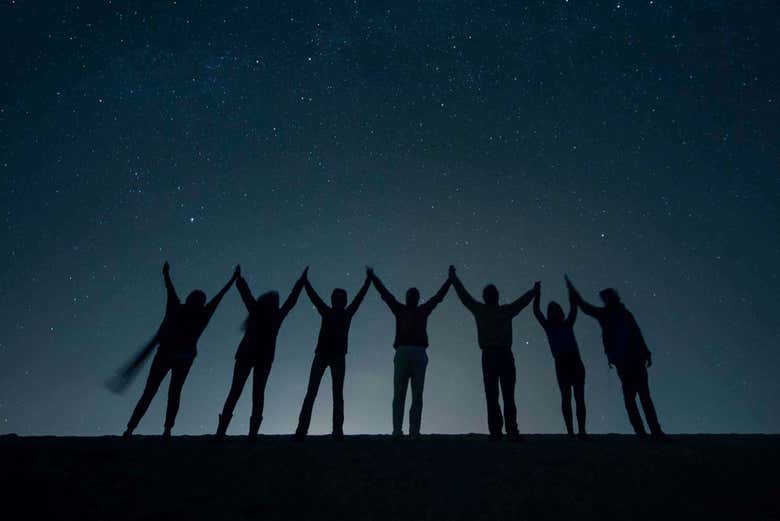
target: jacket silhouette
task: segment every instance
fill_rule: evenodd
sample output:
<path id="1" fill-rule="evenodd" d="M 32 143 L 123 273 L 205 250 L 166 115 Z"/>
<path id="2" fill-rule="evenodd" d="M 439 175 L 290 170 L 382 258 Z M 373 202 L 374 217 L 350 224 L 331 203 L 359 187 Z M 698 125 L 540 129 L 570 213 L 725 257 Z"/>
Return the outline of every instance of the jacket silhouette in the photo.
<path id="1" fill-rule="evenodd" d="M 435 295 L 423 304 L 419 304 L 420 295 L 418 289 L 413 287 L 406 291 L 405 304 L 400 303 L 388 290 L 374 272 L 369 270 L 370 277 L 380 295 L 395 317 L 395 335 L 393 346 L 396 351 L 394 359 L 393 433 L 395 437 L 401 436 L 406 393 L 410 383 L 412 390 L 412 402 L 409 415 L 409 434 L 417 437 L 420 433 L 424 383 L 428 359 L 426 350 L 429 345 L 427 333 L 427 320 L 434 309 L 444 298 L 452 282 L 448 278 Z"/>
<path id="2" fill-rule="evenodd" d="M 568 435 L 574 435 L 571 401 L 573 391 L 576 408 L 579 436 L 586 436 L 586 410 L 584 397 L 585 369 L 581 359 L 573 328 L 577 314 L 577 306 L 575 302 L 573 293 L 569 290 L 570 310 L 566 317 L 558 302 L 550 301 L 546 318 L 540 308 L 540 290 L 534 295 L 533 311 L 536 318 L 544 330 L 548 339 L 549 346 L 554 359 L 557 380 L 561 395 L 562 403 L 562 411 Z"/>
<path id="3" fill-rule="evenodd" d="M 262 419 L 265 387 L 274 359 L 277 336 L 283 321 L 295 305 L 303 287 L 306 274 L 306 269 L 293 287 L 289 296 L 280 308 L 278 293 L 274 291 L 268 292 L 254 298 L 245 279 L 241 276 L 237 281 L 236 285 L 242 300 L 249 314 L 244 324 L 244 335 L 235 354 L 235 362 L 232 383 L 219 420 L 216 437 L 221 440 L 225 435 L 235 407 L 250 373 L 253 371 L 252 408 L 248 437 L 252 441 L 256 438 Z"/>
<path id="4" fill-rule="evenodd" d="M 483 302 L 479 302 L 470 295 L 457 276 L 454 267 L 450 265 L 450 278 L 457 293 L 464 306 L 472 312 L 476 320 L 479 347 L 482 351 L 482 367 L 488 417 L 488 425 L 491 439 L 496 440 L 501 438 L 504 424 L 507 434 L 513 439 L 519 439 L 514 391 L 516 378 L 515 361 L 511 350 L 512 342 L 512 319 L 530 303 L 536 290 L 531 289 L 510 304 L 500 305 L 498 289 L 491 283 L 483 289 Z M 498 400 L 499 386 L 504 404 L 503 418 Z"/>
<path id="5" fill-rule="evenodd" d="M 605 306 L 599 307 L 586 302 L 567 278 L 567 280 L 578 307 L 585 313 L 597 320 L 601 327 L 604 348 L 609 364 L 615 366 L 621 380 L 625 406 L 632 426 L 636 434 L 643 437 L 648 436 L 635 401 L 638 394 L 651 435 L 657 438 L 665 437 L 659 423 L 654 405 L 650 395 L 647 369 L 652 363 L 651 354 L 646 344 L 640 329 L 633 315 L 623 304 L 617 292 L 611 288 L 604 289 L 599 294 Z"/>
<path id="6" fill-rule="evenodd" d="M 144 390 L 130 418 L 123 436 L 130 437 L 146 411 L 167 373 L 171 371 L 171 380 L 169 386 L 168 401 L 163 435 L 169 437 L 178 411 L 183 386 L 197 352 L 197 342 L 227 291 L 240 274 L 240 267 L 236 266 L 234 273 L 225 286 L 208 303 L 204 291 L 194 290 L 189 295 L 183 305 L 180 300 L 172 283 L 169 272 L 169 265 L 166 261 L 163 268 L 164 279 L 167 292 L 167 300 L 165 317 L 151 345 L 158 345 Z"/>
<path id="7" fill-rule="evenodd" d="M 348 336 L 351 322 L 367 292 L 370 282 L 368 273 L 364 283 L 351 303 L 347 306 L 347 292 L 340 288 L 334 289 L 331 296 L 331 307 L 324 303 L 306 278 L 304 282 L 304 287 L 311 301 L 322 318 L 315 354 L 312 364 L 306 394 L 303 402 L 295 435 L 296 440 L 302 440 L 308 432 L 314 403 L 320 383 L 326 369 L 330 368 L 332 381 L 333 403 L 333 437 L 338 440 L 343 439 L 344 404 L 343 399 L 343 389 L 345 373 L 345 359 L 348 348 Z"/>

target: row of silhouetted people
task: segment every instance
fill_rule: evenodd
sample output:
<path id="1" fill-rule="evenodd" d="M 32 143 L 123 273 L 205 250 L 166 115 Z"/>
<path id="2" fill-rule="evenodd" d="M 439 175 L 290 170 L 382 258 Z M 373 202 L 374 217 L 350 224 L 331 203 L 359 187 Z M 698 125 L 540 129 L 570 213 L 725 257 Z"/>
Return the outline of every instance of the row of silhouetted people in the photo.
<path id="1" fill-rule="evenodd" d="M 533 301 L 533 312 L 546 334 L 553 357 L 562 400 L 562 410 L 567 432 L 573 436 L 572 394 L 576 405 L 577 433 L 586 437 L 586 410 L 584 398 L 585 368 L 581 359 L 573 327 L 579 309 L 599 322 L 608 363 L 617 369 L 630 422 L 637 435 L 648 436 L 635 400 L 639 396 L 651 436 L 664 438 L 649 392 L 647 368 L 651 365 L 651 356 L 638 325 L 613 288 L 600 291 L 603 308 L 584 301 L 567 277 L 570 309 L 567 316 L 559 303 L 549 302 L 546 315 L 540 309 L 540 282 L 511 303 L 499 304 L 499 290 L 492 284 L 485 286 L 480 302 L 465 289 L 452 265 L 442 287 L 428 301 L 420 302 L 420 293 L 414 286 L 406 291 L 404 302 L 398 301 L 371 268 L 367 268 L 365 281 L 350 303 L 345 289 L 337 288 L 332 291 L 330 305 L 323 301 L 308 281 L 308 267 L 295 283 L 289 295 L 281 305 L 278 293 L 273 291 L 254 297 L 238 266 L 227 283 L 210 301 L 202 290 L 193 290 L 182 304 L 171 280 L 167 261 L 162 268 L 168 298 L 165 315 L 157 332 L 139 357 L 130 364 L 132 370 L 138 368 L 146 355 L 157 348 L 143 392 L 129 420 L 124 436 L 129 437 L 137 426 L 167 373 L 171 373 L 163 436 L 170 436 L 178 409 L 183 386 L 197 352 L 197 342 L 223 297 L 234 283 L 248 312 L 243 328 L 244 334 L 236 352 L 232 382 L 219 419 L 216 438 L 224 438 L 236 404 L 251 372 L 253 376 L 249 438 L 255 439 L 262 421 L 265 386 L 272 367 L 279 329 L 304 289 L 322 319 L 306 392 L 294 437 L 301 441 L 307 433 L 317 392 L 326 369 L 330 369 L 333 395 L 333 438 L 343 439 L 345 359 L 351 322 L 372 283 L 395 317 L 394 395 L 392 405 L 393 437 L 401 437 L 407 389 L 411 386 L 412 401 L 409 416 L 409 435 L 418 436 L 420 432 L 428 344 L 427 320 L 452 285 L 464 306 L 474 315 L 480 348 L 490 439 L 501 439 L 504 431 L 509 439 L 520 439 L 514 395 L 516 372 L 512 349 L 512 319 Z M 503 401 L 503 413 L 499 401 L 499 388 Z"/>

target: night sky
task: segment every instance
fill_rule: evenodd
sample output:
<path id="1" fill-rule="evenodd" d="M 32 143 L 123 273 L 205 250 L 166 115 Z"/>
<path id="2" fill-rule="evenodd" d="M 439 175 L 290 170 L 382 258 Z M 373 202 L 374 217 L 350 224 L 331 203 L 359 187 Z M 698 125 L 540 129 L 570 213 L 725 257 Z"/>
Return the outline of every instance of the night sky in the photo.
<path id="1" fill-rule="evenodd" d="M 466 287 L 476 296 L 491 281 L 507 302 L 542 280 L 542 301 L 566 299 L 563 274 L 568 272 L 587 300 L 597 302 L 596 291 L 613 285 L 636 316 L 654 356 L 650 385 L 666 432 L 777 432 L 780 353 L 780 192 L 778 8 L 774 1 L 505 2 L 438 1 L 406 3 L 396 1 L 215 3 L 151 2 L 140 8 L 122 3 L 4 2 L 0 10 L 0 207 L 4 216 L 0 234 L 0 433 L 93 435 L 121 433 L 141 390 L 147 370 L 122 397 L 113 395 L 102 384 L 154 332 L 164 312 L 165 292 L 160 269 L 166 259 L 180 295 L 201 287 L 212 297 L 239 262 L 254 293 L 277 288 L 283 299 L 306 264 L 314 287 L 326 298 L 337 285 L 354 295 L 369 264 L 400 299 L 411 284 L 430 298 L 454 263 Z M 422 432 L 487 432 L 480 363 L 474 320 L 452 291 L 429 319 L 430 346 Z M 352 324 L 345 391 L 347 433 L 390 433 L 394 318 L 372 288 Z M 201 339 L 174 433 L 212 433 L 229 385 L 245 310 L 235 289 L 230 291 Z M 303 398 L 320 319 L 304 294 L 282 328 L 266 395 L 264 433 L 292 433 Z M 513 321 L 519 419 L 522 432 L 564 432 L 552 356 L 529 307 Z M 581 313 L 575 327 L 585 365 L 590 432 L 630 432 L 616 374 L 608 371 L 597 323 Z M 326 374 L 315 408 L 311 432 L 330 432 L 330 376 Z M 138 428 L 140 434 L 161 433 L 167 381 Z M 246 432 L 250 403 L 249 387 L 239 403 L 230 433 Z"/>

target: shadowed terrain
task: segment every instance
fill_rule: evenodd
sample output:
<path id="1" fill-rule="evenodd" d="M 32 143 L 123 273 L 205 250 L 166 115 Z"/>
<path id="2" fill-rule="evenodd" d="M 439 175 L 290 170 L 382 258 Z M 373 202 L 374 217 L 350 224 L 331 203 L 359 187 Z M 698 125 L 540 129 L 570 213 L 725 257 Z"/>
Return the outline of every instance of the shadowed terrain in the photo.
<path id="1" fill-rule="evenodd" d="M 394 519 L 572 519 L 579 518 L 622 519 L 734 519 L 777 519 L 780 515 L 776 493 L 780 488 L 780 436 L 700 435 L 674 436 L 671 443 L 656 443 L 618 435 L 595 436 L 587 442 L 551 435 L 527 436 L 525 443 L 491 443 L 482 435 L 430 436 L 394 443 L 386 436 L 348 436 L 342 444 L 316 435 L 297 445 L 287 436 L 261 436 L 253 446 L 243 438 L 231 437 L 219 445 L 206 437 L 176 437 L 168 441 L 155 437 L 118 438 L 0 437 L 4 511 L 30 512 L 28 518 L 121 520 L 126 519 Z"/>

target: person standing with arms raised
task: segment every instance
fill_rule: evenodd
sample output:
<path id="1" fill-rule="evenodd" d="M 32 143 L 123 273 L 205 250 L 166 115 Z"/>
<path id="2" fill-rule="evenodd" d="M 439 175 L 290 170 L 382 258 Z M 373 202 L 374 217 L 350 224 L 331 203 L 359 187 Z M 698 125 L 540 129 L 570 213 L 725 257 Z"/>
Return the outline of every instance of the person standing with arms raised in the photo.
<path id="1" fill-rule="evenodd" d="M 130 437 L 146 411 L 167 373 L 171 373 L 163 437 L 170 437 L 179 406 L 182 389 L 197 352 L 197 342 L 208 324 L 221 300 L 240 274 L 240 266 L 236 266 L 233 274 L 227 283 L 211 300 L 207 302 L 205 293 L 198 289 L 191 292 L 182 305 L 171 280 L 169 263 L 165 261 L 163 273 L 167 294 L 167 303 L 165 317 L 152 343 L 158 345 L 157 352 L 153 360 L 145 387 L 127 425 L 122 437 Z"/>
<path id="2" fill-rule="evenodd" d="M 482 352 L 482 366 L 490 436 L 491 440 L 496 441 L 502 439 L 502 429 L 504 425 L 509 440 L 521 440 L 517 424 L 517 414 L 514 393 L 516 377 L 515 361 L 511 350 L 512 344 L 512 319 L 524 309 L 532 300 L 539 282 L 515 301 L 504 305 L 499 305 L 499 293 L 495 285 L 489 283 L 483 290 L 483 302 L 479 302 L 470 295 L 457 276 L 454 266 L 449 267 L 449 277 L 463 305 L 473 313 L 476 322 L 479 346 Z M 503 417 L 498 399 L 500 388 L 504 406 Z"/>
<path id="3" fill-rule="evenodd" d="M 307 277 L 304 282 L 304 287 L 309 297 L 322 319 L 315 355 L 312 363 L 307 390 L 302 406 L 294 439 L 301 442 L 308 432 L 314 403 L 325 369 L 330 368 L 332 381 L 333 403 L 333 423 L 332 434 L 334 439 L 339 441 L 343 439 L 344 404 L 343 391 L 345 372 L 345 360 L 348 348 L 348 335 L 352 319 L 364 298 L 370 285 L 370 278 L 367 272 L 365 281 L 351 303 L 347 305 L 347 292 L 340 288 L 334 289 L 331 295 L 331 306 L 327 305 L 314 290 Z"/>
<path id="4" fill-rule="evenodd" d="M 610 367 L 615 366 L 621 380 L 625 406 L 631 424 L 636 434 L 641 437 L 648 437 L 635 400 L 638 394 L 652 438 L 661 440 L 666 438 L 659 423 L 654 405 L 650 395 L 647 368 L 652 365 L 652 358 L 641 331 L 633 315 L 623 304 L 616 290 L 609 288 L 604 289 L 598 294 L 606 306 L 602 307 L 595 306 L 585 301 L 570 281 L 566 276 L 566 281 L 577 305 L 586 314 L 596 319 L 601 327 L 604 349 Z"/>
<path id="5" fill-rule="evenodd" d="M 401 437 L 406 393 L 410 382 L 412 390 L 412 402 L 409 414 L 409 435 L 416 438 L 420 433 L 424 383 L 428 357 L 426 352 L 428 347 L 427 322 L 428 318 L 437 305 L 443 300 L 451 284 L 449 277 L 434 296 L 423 304 L 419 304 L 420 296 L 419 290 L 414 287 L 408 289 L 405 296 L 405 304 L 401 304 L 388 290 L 371 268 L 367 268 L 369 276 L 381 297 L 386 303 L 396 319 L 395 338 L 393 344 L 395 350 L 394 363 L 394 392 L 392 408 L 393 426 L 393 436 L 396 440 Z"/>
<path id="6" fill-rule="evenodd" d="M 243 302 L 249 314 L 243 325 L 245 333 L 237 349 L 232 383 L 219 420 L 216 439 L 224 438 L 235 407 L 251 371 L 253 371 L 252 406 L 248 435 L 250 442 L 255 440 L 262 421 L 265 388 L 274 359 L 278 333 L 283 321 L 295 305 L 302 289 L 308 268 L 306 268 L 294 285 L 290 294 L 283 304 L 279 307 L 279 294 L 275 291 L 266 292 L 255 299 L 244 277 L 238 277 L 236 285 Z"/>

